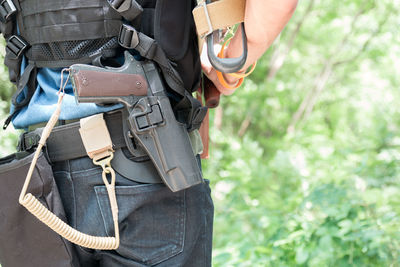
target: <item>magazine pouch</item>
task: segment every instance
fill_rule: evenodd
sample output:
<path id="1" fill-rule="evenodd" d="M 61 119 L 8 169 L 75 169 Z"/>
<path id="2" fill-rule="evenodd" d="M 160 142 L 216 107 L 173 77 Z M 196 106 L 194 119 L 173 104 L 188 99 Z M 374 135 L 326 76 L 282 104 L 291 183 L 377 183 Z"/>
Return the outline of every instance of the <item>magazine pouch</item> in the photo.
<path id="1" fill-rule="evenodd" d="M 18 199 L 34 153 L 22 158 L 18 153 L 0 159 L 0 263 L 2 267 L 39 266 L 43 267 L 48 266 L 78 266 L 71 244 L 41 222 L 19 204 Z M 28 190 L 32 194 L 39 199 L 41 203 L 63 220 L 66 221 L 65 213 L 57 187 L 54 180 L 52 169 L 43 153 L 39 157 Z"/>

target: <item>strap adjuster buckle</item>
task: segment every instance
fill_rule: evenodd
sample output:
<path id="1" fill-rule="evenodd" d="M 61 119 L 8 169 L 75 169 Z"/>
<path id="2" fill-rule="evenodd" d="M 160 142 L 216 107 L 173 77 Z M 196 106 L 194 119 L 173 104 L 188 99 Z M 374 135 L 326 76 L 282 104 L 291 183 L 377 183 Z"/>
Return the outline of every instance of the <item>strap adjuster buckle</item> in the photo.
<path id="1" fill-rule="evenodd" d="M 135 28 L 131 26 L 126 24 L 122 24 L 122 26 L 121 26 L 118 38 L 118 43 L 123 47 L 127 49 L 133 49 L 139 44 L 139 40 L 138 33 Z"/>
<path id="2" fill-rule="evenodd" d="M 143 12 L 143 8 L 134 0 L 108 0 L 108 2 L 113 9 L 115 10 L 128 21 L 132 21 L 139 15 Z"/>
<path id="3" fill-rule="evenodd" d="M 16 35 L 12 35 L 7 41 L 6 47 L 6 51 L 11 54 L 11 57 L 14 58 L 19 58 L 25 51 L 28 48 L 29 44 L 20 36 Z"/>
<path id="4" fill-rule="evenodd" d="M 0 20 L 4 23 L 8 21 L 17 11 L 17 10 L 12 0 L 2 0 L 0 3 Z"/>
<path id="5" fill-rule="evenodd" d="M 111 7 L 117 11 L 124 11 L 129 8 L 130 4 L 130 1 L 122 0 L 109 0 L 108 2 L 111 6 Z"/>

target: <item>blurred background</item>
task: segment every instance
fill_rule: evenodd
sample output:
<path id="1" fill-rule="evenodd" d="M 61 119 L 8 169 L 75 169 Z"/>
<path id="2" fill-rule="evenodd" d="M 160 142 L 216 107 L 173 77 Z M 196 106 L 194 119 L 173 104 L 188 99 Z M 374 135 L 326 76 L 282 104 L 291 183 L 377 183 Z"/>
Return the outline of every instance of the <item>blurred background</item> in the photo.
<path id="1" fill-rule="evenodd" d="M 203 161 L 205 177 L 211 180 L 215 209 L 213 266 L 400 266 L 400 97 L 400 0 L 324 0 L 300 0 L 294 16 L 281 35 L 258 63 L 257 68 L 234 95 L 222 98 L 221 105 L 210 112 L 210 158 Z M 4 66 L 0 66 L 0 117 L 3 122 L 9 109 L 9 100 L 14 90 L 8 82 L 7 72 Z M 13 152 L 17 141 L 16 131 L 11 128 L 0 132 L 0 156 Z M 4 57 L 4 45 L 1 50 Z"/>

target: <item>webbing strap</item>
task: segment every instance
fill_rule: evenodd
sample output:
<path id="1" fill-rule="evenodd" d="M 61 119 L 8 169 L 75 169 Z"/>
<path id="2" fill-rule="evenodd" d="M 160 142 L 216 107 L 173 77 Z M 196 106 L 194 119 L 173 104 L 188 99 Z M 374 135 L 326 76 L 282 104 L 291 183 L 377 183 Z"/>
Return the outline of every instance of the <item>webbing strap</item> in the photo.
<path id="1" fill-rule="evenodd" d="M 101 38 L 107 38 L 117 36 L 120 27 L 122 23 L 120 14 L 114 11 L 107 1 L 91 0 L 82 1 L 78 0 L 60 1 L 48 0 L 32 0 L 28 1 L 19 1 L 20 7 L 18 14 L 18 24 L 22 35 L 30 45 L 45 43 L 84 40 L 89 40 Z"/>
<path id="2" fill-rule="evenodd" d="M 31 61 L 25 69 L 23 75 L 19 78 L 17 86 L 17 91 L 13 94 L 12 99 L 12 103 L 14 106 L 14 110 L 7 118 L 3 125 L 3 131 L 7 128 L 10 123 L 12 119 L 24 106 L 28 104 L 34 93 L 36 88 L 36 79 L 31 77 L 36 77 L 37 69 L 35 65 Z M 22 100 L 18 99 L 22 92 L 23 92 L 26 86 L 27 90 Z M 18 64 L 16 60 L 10 60 L 10 62 Z M 7 60 L 7 56 L 5 59 Z"/>
<path id="3" fill-rule="evenodd" d="M 134 20 L 135 18 L 143 12 L 143 8 L 134 0 L 107 0 L 107 1 L 113 9 L 117 11 L 122 16 L 127 20 L 130 21 Z"/>
<path id="4" fill-rule="evenodd" d="M 80 119 L 80 127 L 79 132 L 81 136 L 82 141 L 88 156 L 92 159 L 96 160 L 108 157 L 114 152 L 113 147 L 112 140 L 102 113 Z"/>
<path id="5" fill-rule="evenodd" d="M 208 108 L 202 105 L 200 101 L 192 97 L 191 94 L 186 91 L 185 94 L 187 95 L 180 102 L 175 105 L 174 110 L 176 114 L 178 121 L 187 123 L 187 128 L 189 132 L 195 129 L 199 129 L 202 122 L 207 113 Z"/>
<path id="6" fill-rule="evenodd" d="M 13 20 L 10 20 L 4 23 L 0 21 L 0 33 L 2 33 L 5 38 L 6 38 L 12 34 L 14 26 L 13 28 Z"/>
<path id="7" fill-rule="evenodd" d="M 219 0 L 206 5 L 204 2 L 196 7 L 192 11 L 194 18 L 198 35 L 202 38 L 209 34 L 215 30 L 225 28 L 244 21 L 244 16 L 245 10 L 246 0 Z"/>
<path id="8" fill-rule="evenodd" d="M 147 59 L 155 61 L 160 67 L 164 75 L 166 81 L 170 88 L 174 90 L 177 93 L 182 96 L 185 94 L 185 90 L 183 82 L 178 73 L 173 67 L 170 61 L 160 46 L 155 40 L 140 32 L 137 32 L 135 28 L 127 24 L 123 24 L 120 31 L 119 38 L 119 42 L 122 47 L 129 49 L 134 49 L 143 57 Z"/>
<path id="9" fill-rule="evenodd" d="M 36 88 L 35 87 L 35 83 L 36 79 L 32 79 L 31 77 L 36 77 L 36 68 L 34 63 L 30 62 L 25 69 L 18 82 L 17 86 L 17 90 L 12 97 L 12 104 L 17 108 L 23 107 L 24 106 L 29 103 L 30 100 Z M 18 99 L 19 95 L 22 93 L 26 86 L 27 86 L 27 91 L 25 97 L 21 100 Z M 28 82 L 31 81 L 30 83 Z"/>

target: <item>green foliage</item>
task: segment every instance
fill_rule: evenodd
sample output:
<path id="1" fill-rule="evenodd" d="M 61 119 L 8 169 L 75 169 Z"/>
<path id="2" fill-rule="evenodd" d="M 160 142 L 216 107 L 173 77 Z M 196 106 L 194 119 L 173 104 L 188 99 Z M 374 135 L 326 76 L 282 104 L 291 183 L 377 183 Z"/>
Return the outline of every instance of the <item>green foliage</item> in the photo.
<path id="1" fill-rule="evenodd" d="M 256 70 L 233 96 L 223 98 L 219 112 L 211 111 L 211 159 L 203 161 L 205 176 L 211 180 L 215 205 L 214 249 L 213 266 L 400 266 L 400 164 L 400 112 L 399 71 L 400 67 L 399 0 L 348 0 L 340 1 L 300 0 L 296 13 L 280 37 L 259 62 Z M 4 100 L 9 99 L 12 89 L 7 80 L 5 69 L 0 67 L 0 115 L 3 119 L 9 106 Z M 10 129 L 0 134 L 0 154 L 4 155 L 12 151 L 16 141 L 15 133 Z M 222 120 L 222 125 L 212 123 Z"/>
<path id="2" fill-rule="evenodd" d="M 280 37 L 259 63 L 255 72 L 233 96 L 223 98 L 220 112 L 212 112 L 212 119 L 222 120 L 221 126 L 211 128 L 211 158 L 205 161 L 205 176 L 211 179 L 216 209 L 213 266 L 400 266 L 400 188 L 399 184 L 400 132 L 399 109 L 397 104 L 400 100 L 398 71 L 400 54 L 399 39 L 399 8 L 390 1 L 314 1 L 311 10 L 307 11 L 310 0 L 300 2 L 294 17 Z M 272 78 L 266 77 L 273 67 L 277 52 L 284 62 Z M 302 24 L 296 36 L 295 30 L 300 20 Z M 302 102 L 306 108 L 299 113 Z M 287 49 L 293 36 L 294 44 Z M 295 119 L 295 113 L 301 114 Z"/>
<path id="3" fill-rule="evenodd" d="M 10 82 L 8 76 L 8 71 L 4 64 L 0 64 L 0 122 L 1 128 L 8 115 L 10 107 L 10 100 L 12 95 L 14 91 L 14 86 Z M 17 143 L 18 135 L 18 131 L 14 130 L 12 126 L 10 125 L 7 130 L 0 130 L 0 157 L 5 156 L 11 153 L 15 152 L 15 148 Z M 4 61 L 5 50 L 5 46 L 4 39 L 0 43 L 0 62 Z"/>

